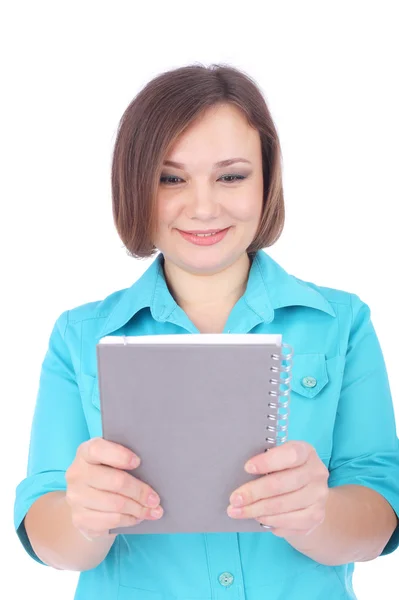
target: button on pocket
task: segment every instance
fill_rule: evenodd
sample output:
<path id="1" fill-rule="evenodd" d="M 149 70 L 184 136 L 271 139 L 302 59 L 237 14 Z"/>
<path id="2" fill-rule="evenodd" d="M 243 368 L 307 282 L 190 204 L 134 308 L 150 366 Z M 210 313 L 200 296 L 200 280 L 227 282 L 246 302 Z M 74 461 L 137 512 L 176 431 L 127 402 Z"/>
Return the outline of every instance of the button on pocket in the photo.
<path id="1" fill-rule="evenodd" d="M 313 398 L 325 387 L 329 380 L 327 371 L 325 354 L 320 353 L 294 354 L 292 361 L 292 377 L 291 386 L 293 391 L 308 398 Z"/>
<path id="2" fill-rule="evenodd" d="M 305 376 L 307 377 L 303 377 L 301 381 L 302 385 L 307 388 L 312 388 L 316 386 L 317 384 L 317 379 L 311 376 Z"/>

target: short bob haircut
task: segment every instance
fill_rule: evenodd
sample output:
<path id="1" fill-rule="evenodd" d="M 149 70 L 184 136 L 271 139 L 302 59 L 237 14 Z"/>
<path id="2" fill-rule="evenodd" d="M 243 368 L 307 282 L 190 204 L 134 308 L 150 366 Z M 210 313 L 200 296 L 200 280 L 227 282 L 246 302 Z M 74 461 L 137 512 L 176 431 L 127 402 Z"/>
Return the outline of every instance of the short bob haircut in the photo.
<path id="1" fill-rule="evenodd" d="M 118 233 L 129 255 L 138 258 L 147 258 L 158 252 L 153 243 L 153 235 L 156 230 L 156 198 L 163 164 L 169 149 L 183 131 L 207 109 L 216 105 L 232 104 L 239 108 L 246 117 L 249 124 L 258 130 L 261 140 L 264 186 L 263 209 L 256 235 L 247 250 L 249 256 L 258 250 L 273 245 L 280 236 L 284 225 L 285 213 L 282 183 L 281 150 L 277 132 L 264 98 L 256 83 L 246 74 L 232 66 L 220 64 L 207 67 L 200 64 L 194 64 L 161 73 L 149 82 L 131 102 L 120 119 L 112 159 L 112 196 L 113 218 Z"/>

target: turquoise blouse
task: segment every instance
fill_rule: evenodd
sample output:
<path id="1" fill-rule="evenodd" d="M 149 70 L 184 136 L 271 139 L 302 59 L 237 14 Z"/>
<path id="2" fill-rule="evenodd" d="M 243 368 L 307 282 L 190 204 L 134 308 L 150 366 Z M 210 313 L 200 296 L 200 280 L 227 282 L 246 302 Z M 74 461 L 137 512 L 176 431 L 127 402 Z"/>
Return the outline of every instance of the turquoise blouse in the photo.
<path id="1" fill-rule="evenodd" d="M 257 252 L 251 265 L 246 291 L 233 307 L 225 326 L 225 333 L 281 333 L 284 341 L 294 347 L 289 439 L 304 440 L 313 445 L 330 472 L 329 487 L 356 484 L 372 488 L 382 495 L 399 515 L 399 450 L 394 411 L 384 359 L 370 316 L 369 307 L 355 294 L 305 282 L 289 274 L 263 250 Z M 74 600 L 245 600 L 323 598 L 333 600 L 355 598 L 352 586 L 353 563 L 328 567 L 312 560 L 269 532 L 250 533 L 158 534 L 118 535 L 108 555 L 96 568 L 80 573 Z M 199 333 L 197 329 L 173 298 L 165 282 L 162 253 L 158 255 L 143 275 L 130 287 L 113 293 L 101 301 L 91 302 L 63 312 L 55 322 L 43 362 L 32 427 L 26 478 L 17 485 L 14 518 L 16 532 L 29 555 L 43 565 L 32 549 L 24 527 L 24 517 L 34 501 L 47 492 L 66 489 L 65 472 L 75 458 L 77 447 L 86 440 L 102 435 L 102 429 L 97 376 L 96 345 L 102 336 Z M 399 527 L 384 549 L 383 555 L 391 552 L 399 545 Z"/>

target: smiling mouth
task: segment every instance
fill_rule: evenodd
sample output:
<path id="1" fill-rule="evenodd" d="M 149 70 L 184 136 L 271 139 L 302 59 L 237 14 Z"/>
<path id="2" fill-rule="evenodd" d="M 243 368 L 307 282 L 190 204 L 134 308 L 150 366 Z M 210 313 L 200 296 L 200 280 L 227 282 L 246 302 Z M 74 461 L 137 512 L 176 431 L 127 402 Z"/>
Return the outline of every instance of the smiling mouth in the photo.
<path id="1" fill-rule="evenodd" d="M 216 234 L 226 230 L 229 228 L 227 227 L 228 228 L 219 229 L 215 229 L 203 231 L 197 230 L 188 231 L 180 230 L 183 234 L 184 233 L 191 235 L 195 235 L 199 237 L 208 237 Z"/>

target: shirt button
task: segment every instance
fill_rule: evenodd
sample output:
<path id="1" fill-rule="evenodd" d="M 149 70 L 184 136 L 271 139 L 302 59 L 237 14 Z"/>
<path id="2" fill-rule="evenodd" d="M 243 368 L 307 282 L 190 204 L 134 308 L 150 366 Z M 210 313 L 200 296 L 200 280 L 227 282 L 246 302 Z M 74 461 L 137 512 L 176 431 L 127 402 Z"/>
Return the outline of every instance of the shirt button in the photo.
<path id="1" fill-rule="evenodd" d="M 222 586 L 227 587 L 228 587 L 233 584 L 234 578 L 232 574 L 228 572 L 223 572 L 219 577 L 219 582 Z"/>
<path id="2" fill-rule="evenodd" d="M 302 378 L 301 383 L 304 387 L 308 388 L 312 388 L 316 386 L 317 384 L 317 379 L 311 376 L 306 376 Z"/>

